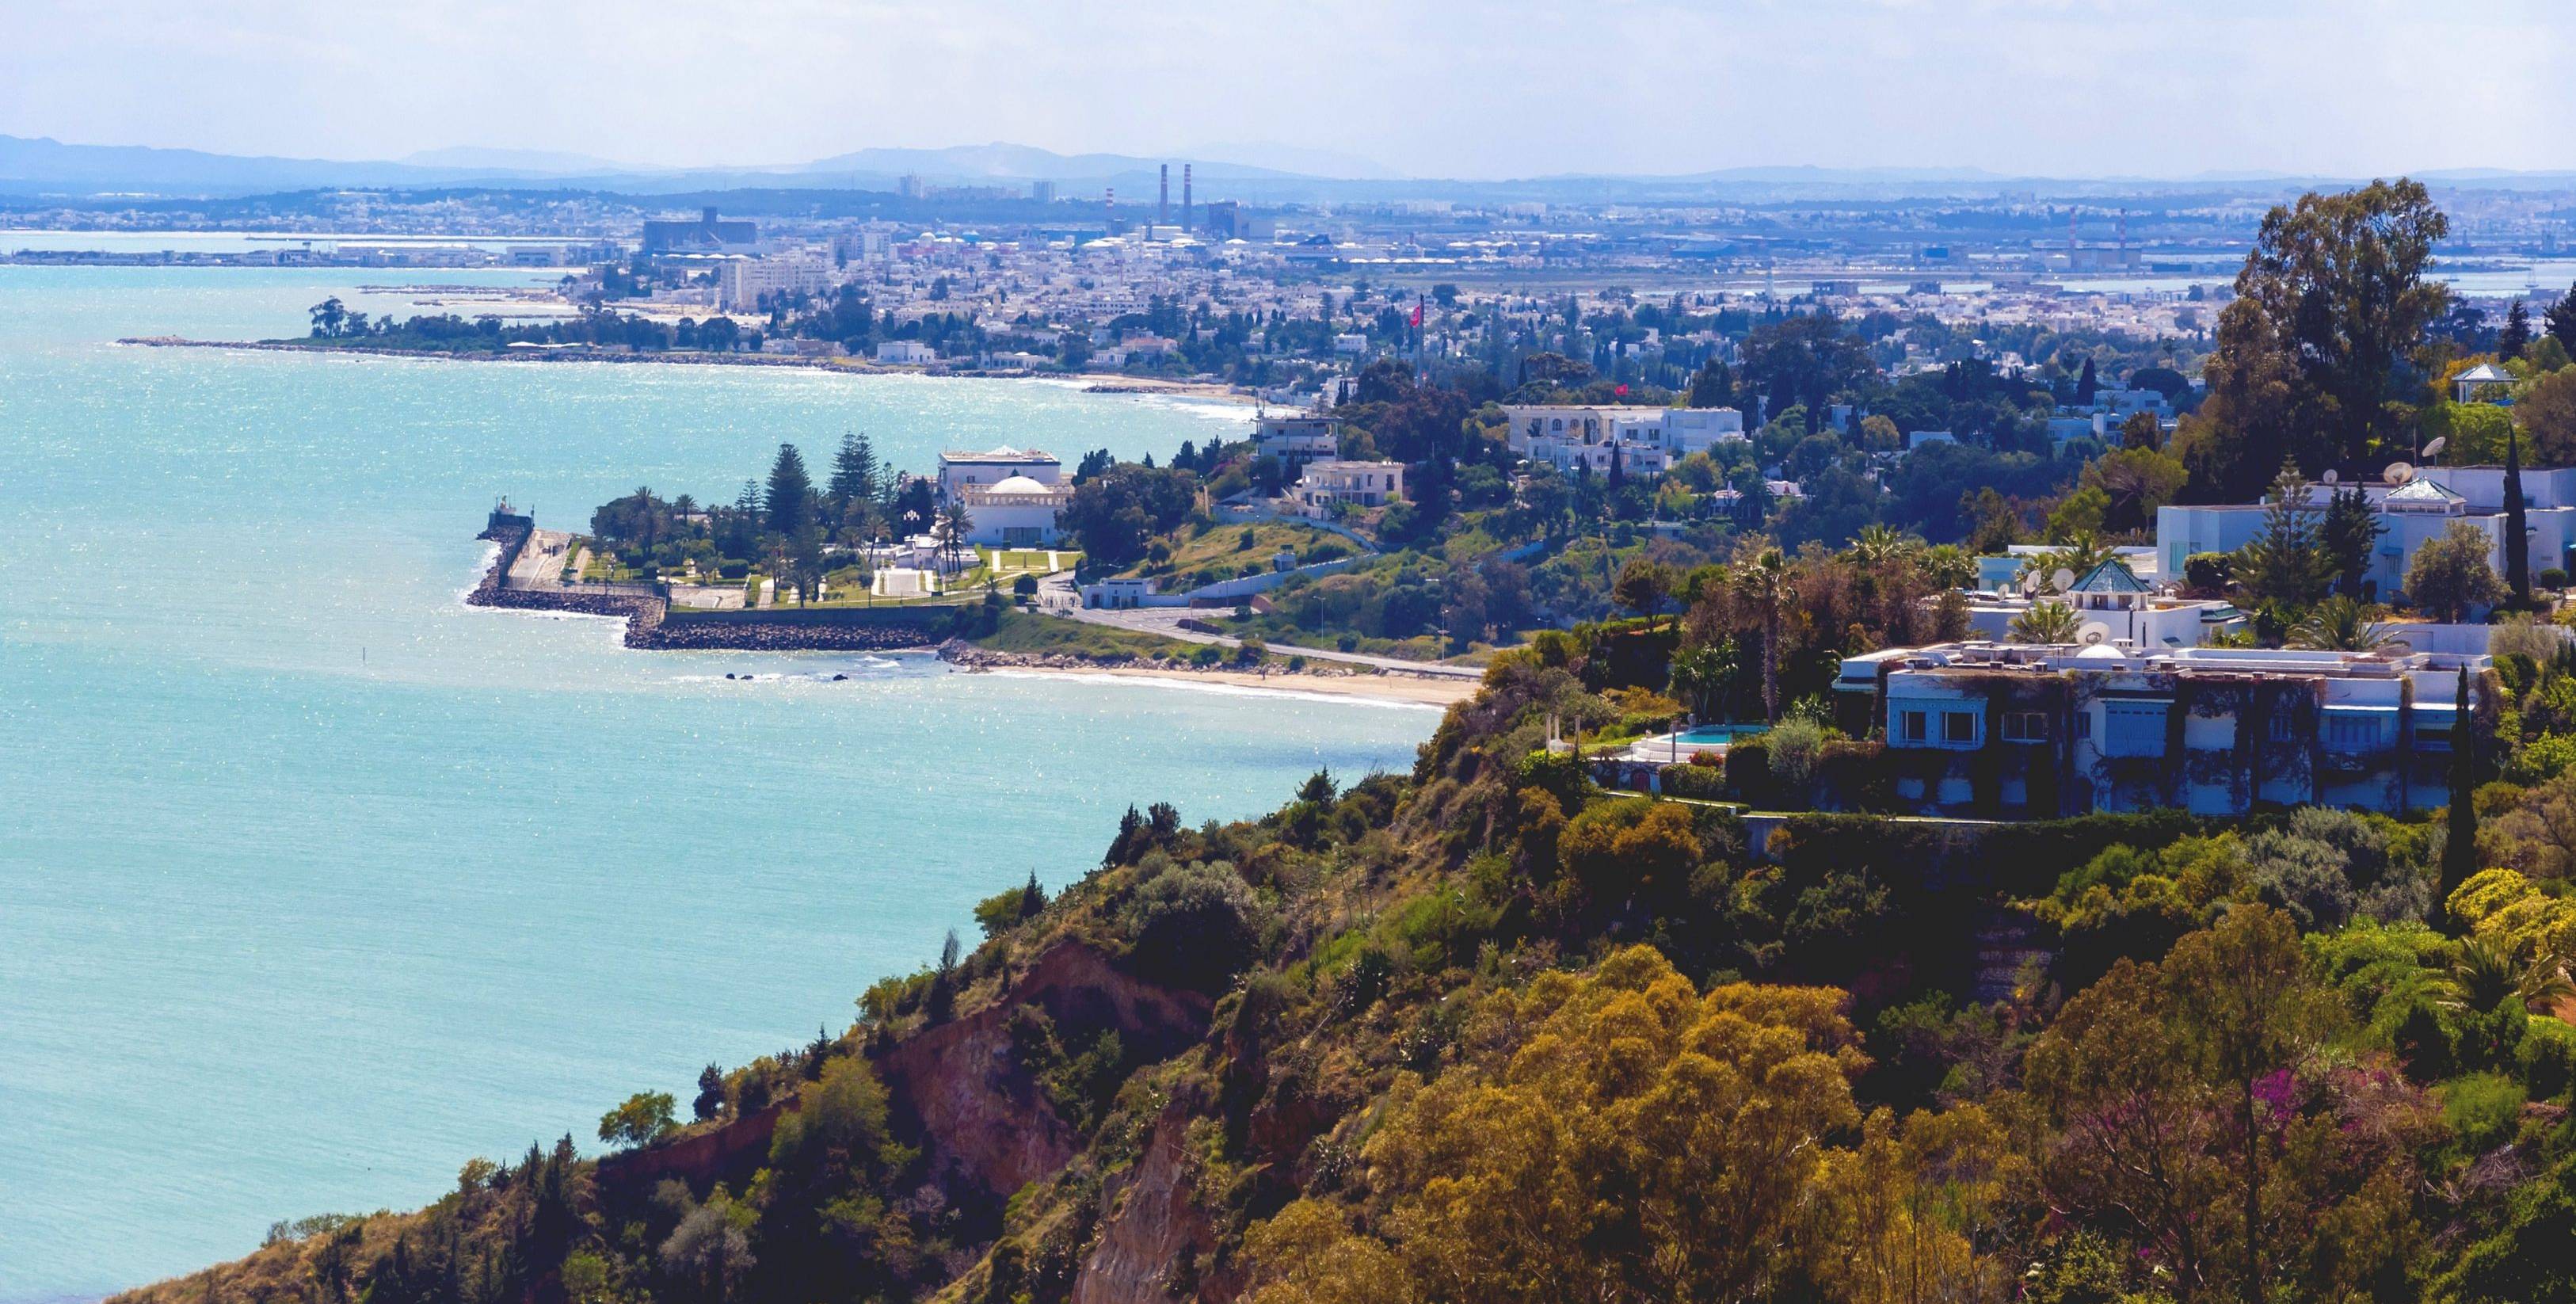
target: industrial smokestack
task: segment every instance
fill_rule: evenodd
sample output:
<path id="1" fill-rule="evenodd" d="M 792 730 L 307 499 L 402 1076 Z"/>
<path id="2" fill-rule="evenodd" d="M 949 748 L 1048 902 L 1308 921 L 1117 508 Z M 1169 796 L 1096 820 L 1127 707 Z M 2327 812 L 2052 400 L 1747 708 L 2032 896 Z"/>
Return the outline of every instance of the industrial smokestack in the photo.
<path id="1" fill-rule="evenodd" d="M 1169 185 L 1169 169 L 1167 163 L 1160 165 L 1159 187 L 1156 226 L 1160 227 L 1168 225 Z"/>
<path id="2" fill-rule="evenodd" d="M 1185 162 L 1182 219 L 1182 228 L 1186 232 L 1192 229 L 1192 181 L 1193 165 Z"/>

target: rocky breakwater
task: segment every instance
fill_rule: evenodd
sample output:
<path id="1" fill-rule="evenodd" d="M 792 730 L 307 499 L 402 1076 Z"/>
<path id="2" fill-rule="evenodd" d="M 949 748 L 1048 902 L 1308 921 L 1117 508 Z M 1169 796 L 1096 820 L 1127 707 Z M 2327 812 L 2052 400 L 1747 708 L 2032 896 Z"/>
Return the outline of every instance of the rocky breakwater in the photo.
<path id="1" fill-rule="evenodd" d="M 509 572 L 534 531 L 531 518 L 496 514 L 478 538 L 500 544 L 500 550 L 480 582 L 466 597 L 467 605 L 516 610 L 539 610 L 627 618 L 625 641 L 629 647 L 643 647 L 666 615 L 668 602 L 656 597 L 565 588 L 516 588 L 507 583 Z"/>

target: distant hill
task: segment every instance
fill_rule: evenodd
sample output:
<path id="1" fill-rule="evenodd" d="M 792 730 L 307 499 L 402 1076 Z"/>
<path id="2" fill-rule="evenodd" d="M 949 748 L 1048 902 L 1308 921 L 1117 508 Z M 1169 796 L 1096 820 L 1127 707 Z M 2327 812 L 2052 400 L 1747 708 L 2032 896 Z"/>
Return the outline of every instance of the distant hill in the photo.
<path id="1" fill-rule="evenodd" d="M 1217 179 L 1288 179 L 1301 174 L 1210 159 L 1152 158 L 1102 153 L 1063 155 L 1035 147 L 996 142 L 990 144 L 929 149 L 872 148 L 818 160 L 791 170 L 803 173 L 853 172 L 892 175 L 917 175 L 932 181 L 965 182 L 1089 181 L 1155 172 L 1161 164 L 1172 164 L 1177 184 L 1180 163 L 1190 162 L 1199 176 Z"/>
<path id="2" fill-rule="evenodd" d="M 410 166 L 502 172 L 567 175 L 633 173 L 666 170 L 623 163 L 586 154 L 538 150 L 459 146 L 414 152 L 397 161 Z"/>

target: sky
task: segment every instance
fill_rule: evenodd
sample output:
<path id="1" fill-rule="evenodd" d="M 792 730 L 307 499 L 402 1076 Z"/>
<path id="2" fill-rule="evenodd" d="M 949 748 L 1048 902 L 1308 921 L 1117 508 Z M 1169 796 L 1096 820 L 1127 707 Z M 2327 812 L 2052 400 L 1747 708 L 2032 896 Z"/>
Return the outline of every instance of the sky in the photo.
<path id="1" fill-rule="evenodd" d="M 2365 175 L 2452 168 L 2576 169 L 2576 5 L 2562 0 L 2484 0 L 2454 6 L 2379 0 L 1389 0 L 946 0 L 398 0 L 0 0 L 0 134 L 255 154 L 373 160 L 456 146 L 574 152 L 631 163 L 698 166 L 794 163 L 870 147 L 1008 143 L 1158 156 L 1211 140 L 1264 142 L 1363 158 L 1416 177 L 1499 178 L 1581 173 L 1680 174 L 1742 166 L 1967 167 L 2030 176 Z"/>

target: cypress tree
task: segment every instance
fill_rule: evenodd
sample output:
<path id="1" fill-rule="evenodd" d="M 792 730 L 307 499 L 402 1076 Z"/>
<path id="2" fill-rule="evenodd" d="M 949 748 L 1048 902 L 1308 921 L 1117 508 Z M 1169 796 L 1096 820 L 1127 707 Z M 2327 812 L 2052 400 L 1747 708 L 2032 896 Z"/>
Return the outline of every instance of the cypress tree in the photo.
<path id="1" fill-rule="evenodd" d="M 2504 547 L 2507 579 L 2515 605 L 2526 610 L 2531 606 L 2531 598 L 2525 501 L 2520 475 L 2517 423 L 2508 423 L 2508 446 L 2504 478 L 2506 518 Z"/>
<path id="2" fill-rule="evenodd" d="M 2476 783 L 2476 736 L 2470 717 L 2469 676 L 2465 665 L 2458 672 L 2452 731 L 2452 757 L 2449 776 L 2449 802 L 2437 894 L 2432 913 L 2437 921 L 2445 916 L 2449 896 L 2478 870 L 2475 839 L 2478 824 L 2473 800 Z"/>

